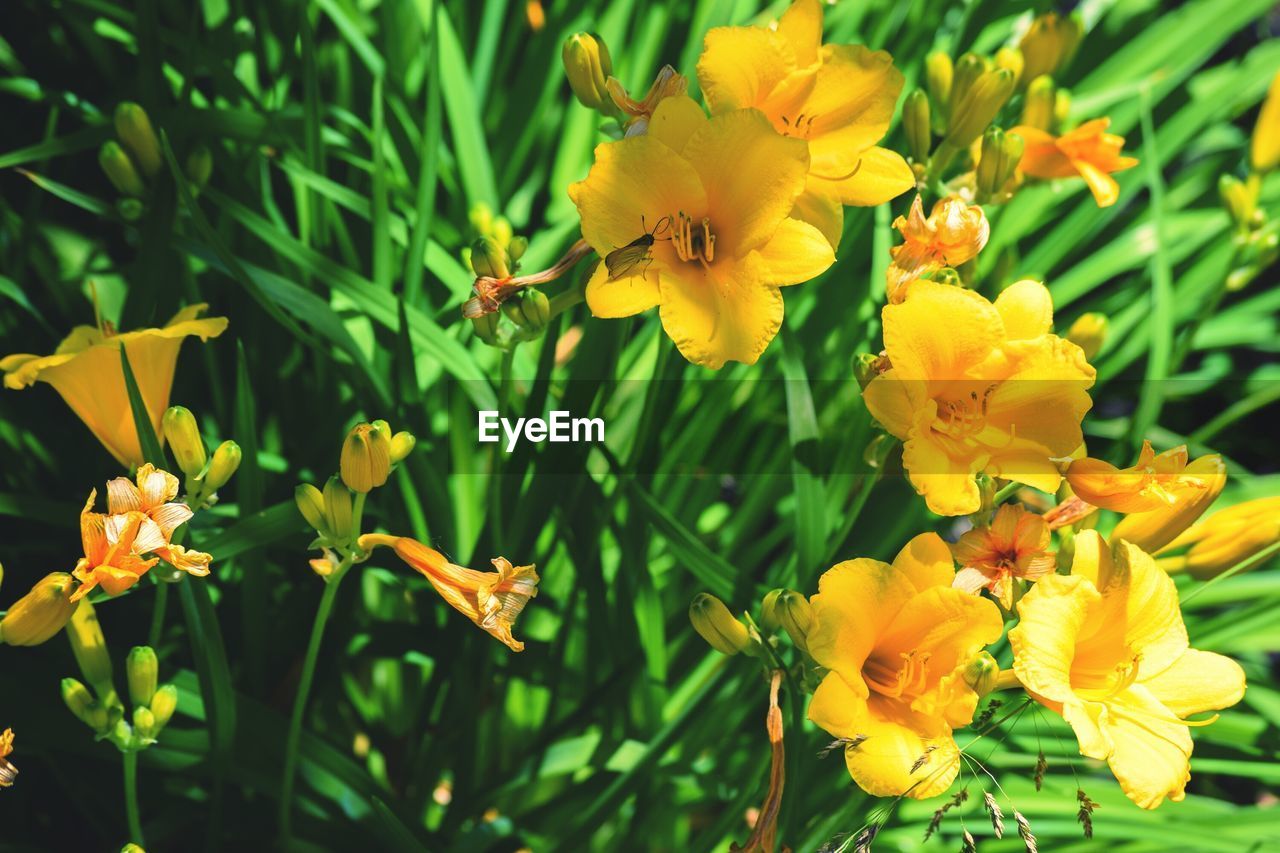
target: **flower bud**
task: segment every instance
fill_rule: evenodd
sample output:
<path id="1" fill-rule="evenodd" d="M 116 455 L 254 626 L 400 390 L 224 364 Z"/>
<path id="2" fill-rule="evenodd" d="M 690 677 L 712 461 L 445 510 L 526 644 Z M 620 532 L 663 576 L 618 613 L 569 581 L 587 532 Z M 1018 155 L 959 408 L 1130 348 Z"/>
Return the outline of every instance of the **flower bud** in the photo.
<path id="1" fill-rule="evenodd" d="M 0 625 L 0 641 L 15 646 L 32 646 L 44 643 L 65 626 L 77 606 L 69 599 L 76 584 L 73 577 L 66 573 L 51 573 L 35 584 L 27 594 L 10 606 Z"/>
<path id="2" fill-rule="evenodd" d="M 761 610 L 761 625 L 765 630 L 770 632 L 778 630 L 781 626 L 776 617 L 775 612 L 778 599 L 786 590 L 782 589 L 774 589 L 765 595 L 762 601 Z"/>
<path id="3" fill-rule="evenodd" d="M 1195 477 L 1199 482 L 1193 487 L 1180 488 L 1174 496 L 1173 503 L 1149 511 L 1126 514 L 1114 528 L 1108 540 L 1114 543 L 1124 540 L 1149 553 L 1154 553 L 1173 541 L 1196 521 L 1220 494 L 1226 483 L 1226 468 L 1219 455 L 1211 454 L 1199 458 L 1186 467 L 1183 472 L 1186 477 Z"/>
<path id="4" fill-rule="evenodd" d="M 337 475 L 327 481 L 323 491 L 323 495 L 326 523 L 330 535 L 339 543 L 348 540 L 352 534 L 353 513 L 351 492 Z"/>
<path id="5" fill-rule="evenodd" d="M 210 491 L 215 491 L 229 481 L 240 465 L 242 453 L 238 445 L 233 441 L 228 440 L 221 443 L 215 450 L 204 478 L 206 488 Z"/>
<path id="6" fill-rule="evenodd" d="M 745 625 L 733 616 L 723 602 L 714 596 L 700 592 L 693 600 L 690 607 L 690 618 L 694 628 L 715 650 L 727 655 L 734 655 L 750 647 L 751 638 Z"/>
<path id="7" fill-rule="evenodd" d="M 1223 174 L 1219 180 L 1219 193 L 1223 204 L 1237 228 L 1247 229 L 1252 225 L 1257 199 L 1258 182 L 1244 182 L 1230 174 Z"/>
<path id="8" fill-rule="evenodd" d="M 470 263 L 477 276 L 484 276 L 501 279 L 508 278 L 511 274 L 508 265 L 506 252 L 494 237 L 482 236 L 473 243 Z"/>
<path id="9" fill-rule="evenodd" d="M 886 363 L 883 356 L 869 353 L 860 353 L 855 356 L 853 363 L 853 370 L 855 378 L 862 390 L 866 389 L 870 382 L 884 372 Z"/>
<path id="10" fill-rule="evenodd" d="M 1169 572 L 1187 571 L 1196 579 L 1209 579 L 1250 560 L 1265 549 L 1280 541 L 1280 497 L 1268 497 L 1245 502 L 1217 512 L 1191 527 L 1161 549 L 1156 562 L 1159 567 Z M 1185 548 L 1185 553 L 1172 554 Z"/>
<path id="11" fill-rule="evenodd" d="M 599 36 L 584 32 L 570 35 L 562 47 L 562 62 L 571 88 L 578 101 L 587 108 L 610 114 L 615 111 L 608 91 L 607 80 L 612 74 L 612 63 L 606 44 Z"/>
<path id="12" fill-rule="evenodd" d="M 390 470 L 390 438 L 387 431 L 383 431 L 368 423 L 362 423 L 353 428 L 348 434 L 342 448 L 340 458 L 340 469 L 342 481 L 351 489 L 360 493 L 367 493 L 374 488 L 385 484 Z"/>
<path id="13" fill-rule="evenodd" d="M 149 704 L 157 688 L 158 674 L 158 659 L 154 649 L 148 646 L 139 646 L 132 649 L 126 660 L 127 678 L 131 705 L 144 706 Z"/>
<path id="14" fill-rule="evenodd" d="M 391 439 L 390 446 L 390 460 L 393 465 L 397 464 L 409 455 L 416 445 L 416 437 L 411 433 L 407 431 L 401 431 L 394 434 Z"/>
<path id="15" fill-rule="evenodd" d="M 213 168 L 213 160 L 211 150 L 206 145 L 200 145 L 191 151 L 186 159 L 185 166 L 185 172 L 188 179 L 196 189 L 203 189 L 207 184 L 211 176 Z"/>
<path id="16" fill-rule="evenodd" d="M 528 238 L 521 236 L 516 236 L 511 239 L 507 246 L 507 255 L 512 264 L 516 264 L 522 258 L 528 247 Z"/>
<path id="17" fill-rule="evenodd" d="M 1052 74 L 1066 67 L 1074 55 L 1083 35 L 1083 23 L 1077 15 L 1060 16 L 1052 12 L 1036 17 L 1018 45 L 1024 57 L 1024 79 L 1030 81 L 1043 74 Z"/>
<path id="18" fill-rule="evenodd" d="M 207 461 L 207 452 L 195 418 L 187 408 L 180 406 L 171 406 L 164 414 L 162 421 L 163 433 L 177 461 L 179 468 L 189 477 L 198 477 L 203 470 Z"/>
<path id="19" fill-rule="evenodd" d="M 81 721 L 95 730 L 99 728 L 95 723 L 94 714 L 96 703 L 88 688 L 77 679 L 68 677 L 63 679 L 61 683 L 61 692 L 63 700 L 70 711 Z"/>
<path id="20" fill-rule="evenodd" d="M 136 707 L 133 712 L 132 721 L 134 733 L 147 743 L 154 742 L 157 731 L 153 712 L 148 707 Z"/>
<path id="21" fill-rule="evenodd" d="M 114 692 L 112 664 L 104 635 L 94 608 L 89 599 L 83 598 L 75 609 L 66 627 L 67 634 L 81 673 L 101 699 Z"/>
<path id="22" fill-rule="evenodd" d="M 978 200 L 985 200 L 998 194 L 1003 186 L 1002 178 L 1006 171 L 1006 164 L 1004 160 L 1004 144 L 1007 137 L 1001 128 L 992 126 L 983 135 L 975 179 Z"/>
<path id="23" fill-rule="evenodd" d="M 1056 95 L 1053 79 L 1047 75 L 1041 75 L 1033 80 L 1027 87 L 1022 114 L 1019 124 L 1050 132 L 1055 124 Z"/>
<path id="24" fill-rule="evenodd" d="M 497 345 L 497 336 L 499 317 L 497 313 L 487 313 L 479 317 L 473 318 L 472 323 L 477 336 L 485 343 L 491 345 Z"/>
<path id="25" fill-rule="evenodd" d="M 953 81 L 954 69 L 951 58 L 947 53 L 939 51 L 929 54 L 926 58 L 925 65 L 926 87 L 931 104 L 937 108 L 934 119 L 935 123 L 944 118 L 947 113 Z M 941 125 L 935 124 L 935 129 L 941 129 Z"/>
<path id="26" fill-rule="evenodd" d="M 492 230 L 494 215 L 492 210 L 486 202 L 477 202 L 470 209 L 468 213 L 469 222 L 477 233 L 483 235 L 489 235 Z"/>
<path id="27" fill-rule="evenodd" d="M 149 177 L 154 177 L 162 169 L 163 161 L 159 141 L 154 131 L 148 115 L 140 105 L 132 102 L 123 102 L 117 106 L 114 116 L 116 135 L 129 151 L 143 173 Z"/>
<path id="28" fill-rule="evenodd" d="M 793 590 L 785 590 L 777 599 L 774 606 L 774 615 L 780 625 L 787 633 L 796 647 L 807 655 L 807 636 L 812 626 L 812 608 L 807 599 L 800 593 Z"/>
<path id="29" fill-rule="evenodd" d="M 1000 669 L 995 659 L 987 651 L 982 651 L 972 658 L 964 670 L 962 675 L 966 684 L 977 693 L 979 699 L 983 698 L 995 688 Z"/>
<path id="30" fill-rule="evenodd" d="M 145 194 L 146 188 L 132 161 L 122 147 L 112 139 L 103 144 L 99 152 L 99 164 L 113 185 L 121 194 L 137 198 Z"/>
<path id="31" fill-rule="evenodd" d="M 1106 339 L 1109 325 L 1108 318 L 1103 314 L 1095 312 L 1080 315 L 1066 333 L 1067 339 L 1081 348 L 1087 361 L 1091 361 L 1096 354 L 1100 351 Z"/>
<path id="32" fill-rule="evenodd" d="M 932 145 L 932 134 L 930 122 L 930 99 L 922 89 L 915 89 L 909 94 L 904 105 L 903 116 L 903 123 L 907 139 L 909 153 L 913 162 L 927 162 Z"/>
<path id="33" fill-rule="evenodd" d="M 516 325 L 530 332 L 540 332 L 550 320 L 550 303 L 545 294 L 535 288 L 527 288 L 519 295 L 504 303 L 503 310 L 507 317 Z"/>
<path id="34" fill-rule="evenodd" d="M 1013 80 L 1011 72 L 1005 68 L 983 73 L 966 91 L 960 101 L 953 103 L 947 140 L 954 148 L 965 149 L 984 132 L 1013 92 Z"/>
<path id="35" fill-rule="evenodd" d="M 130 842 L 120 849 L 120 853 L 146 853 L 145 849 L 135 843 Z"/>
<path id="36" fill-rule="evenodd" d="M 149 708 L 154 720 L 156 733 L 163 729 L 173 717 L 178 703 L 178 692 L 176 686 L 171 684 L 166 684 L 157 689 L 149 704 Z"/>
<path id="37" fill-rule="evenodd" d="M 1058 88 L 1055 93 L 1054 108 L 1054 118 L 1055 124 L 1059 126 L 1065 123 L 1069 117 L 1071 105 L 1071 95 L 1069 90 L 1062 88 Z"/>
<path id="38" fill-rule="evenodd" d="M 145 209 L 145 207 L 139 199 L 130 197 L 131 198 L 121 198 L 116 201 L 116 209 L 122 219 L 128 222 L 134 222 L 140 219 Z"/>
<path id="39" fill-rule="evenodd" d="M 1273 79 L 1256 121 L 1251 140 L 1250 161 L 1252 171 L 1258 174 L 1268 172 L 1280 164 L 1280 72 Z"/>
<path id="40" fill-rule="evenodd" d="M 1020 79 L 1025 63 L 1024 57 L 1018 48 L 1005 46 L 999 49 L 994 58 L 995 67 L 1009 70 L 1013 75 L 1015 87 Z"/>
<path id="41" fill-rule="evenodd" d="M 966 53 L 960 57 L 955 66 L 950 92 L 948 116 L 953 118 L 957 107 L 963 99 L 974 82 L 986 72 L 987 68 L 986 59 L 974 53 Z"/>
<path id="42" fill-rule="evenodd" d="M 300 512 L 309 525 L 319 533 L 324 534 L 327 529 L 327 520 L 325 514 L 324 497 L 320 490 L 310 484 L 304 483 L 298 485 L 295 489 L 295 502 Z"/>

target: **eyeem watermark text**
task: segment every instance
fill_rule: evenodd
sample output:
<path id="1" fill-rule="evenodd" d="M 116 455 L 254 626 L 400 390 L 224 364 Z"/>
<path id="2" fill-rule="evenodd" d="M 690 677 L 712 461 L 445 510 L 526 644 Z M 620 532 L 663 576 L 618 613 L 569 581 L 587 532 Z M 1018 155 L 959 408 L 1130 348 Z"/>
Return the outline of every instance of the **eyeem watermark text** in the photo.
<path id="1" fill-rule="evenodd" d="M 521 439 L 535 443 L 541 443 L 547 441 L 565 443 L 603 443 L 605 439 L 605 424 L 603 418 L 572 417 L 570 412 L 563 410 L 552 410 L 547 418 L 519 418 L 514 421 L 500 417 L 497 410 L 479 410 L 478 415 L 478 442 L 483 443 L 497 443 L 504 439 L 505 452 L 512 452 Z"/>

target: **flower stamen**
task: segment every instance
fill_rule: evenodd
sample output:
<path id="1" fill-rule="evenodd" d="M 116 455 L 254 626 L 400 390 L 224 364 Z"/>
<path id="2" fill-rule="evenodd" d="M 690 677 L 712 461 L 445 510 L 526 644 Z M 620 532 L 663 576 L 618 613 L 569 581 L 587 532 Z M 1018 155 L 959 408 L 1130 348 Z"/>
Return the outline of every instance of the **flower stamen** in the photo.
<path id="1" fill-rule="evenodd" d="M 702 217 L 699 229 L 691 218 L 681 210 L 674 219 L 673 233 L 670 239 L 679 260 L 686 262 L 697 260 L 706 268 L 714 261 L 716 236 L 712 232 L 709 218 Z"/>

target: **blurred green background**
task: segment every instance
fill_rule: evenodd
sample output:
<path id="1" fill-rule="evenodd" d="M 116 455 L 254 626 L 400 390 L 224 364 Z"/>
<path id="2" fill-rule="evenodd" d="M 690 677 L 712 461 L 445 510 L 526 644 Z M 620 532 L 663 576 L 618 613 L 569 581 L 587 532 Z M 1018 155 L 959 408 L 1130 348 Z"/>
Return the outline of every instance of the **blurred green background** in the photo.
<path id="1" fill-rule="evenodd" d="M 559 65 L 562 40 L 577 29 L 602 33 L 624 84 L 641 92 L 664 62 L 691 76 L 707 28 L 775 18 L 787 4 L 721 0 L 548 0 L 536 31 L 523 2 L 151 0 L 8 0 L 0 23 L 0 352 L 50 352 L 72 325 L 94 322 L 88 282 L 121 330 L 162 323 L 181 305 L 203 300 L 231 326 L 217 341 L 186 344 L 172 400 L 195 411 L 209 436 L 237 440 L 246 460 L 216 509 L 195 519 L 193 539 L 215 557 L 212 591 L 228 664 L 220 690 L 202 699 L 187 624 L 171 606 L 159 647 L 162 674 L 183 690 L 178 717 L 141 759 L 141 804 L 150 850 L 269 849 L 273 840 L 285 727 L 321 583 L 307 567 L 309 533 L 291 500 L 295 484 L 327 478 L 349 425 L 379 416 L 418 435 L 419 449 L 369 504 L 369 525 L 415 537 L 478 569 L 497 554 L 537 566 L 544 583 L 515 630 L 529 647 L 515 656 L 440 603 L 425 581 L 382 550 L 343 586 L 325 641 L 304 734 L 295 816 L 296 849 L 563 850 L 713 850 L 748 836 L 747 810 L 763 800 L 770 756 L 763 726 L 768 688 L 753 661 L 716 655 L 692 632 L 685 612 L 693 593 L 710 590 L 741 610 L 778 585 L 812 592 L 818 574 L 838 559 L 891 556 L 912 534 L 955 524 L 929 515 L 890 460 L 873 469 L 863 455 L 875 435 L 849 369 L 856 353 L 877 350 L 891 222 L 911 201 L 848 211 L 838 262 L 824 277 L 787 291 L 785 327 L 757 365 L 712 372 L 686 364 L 650 315 L 594 322 L 580 305 L 516 351 L 509 386 L 500 382 L 502 353 L 481 343 L 458 310 L 472 284 L 459 252 L 476 237 L 468 213 L 482 202 L 531 239 L 525 269 L 549 266 L 578 234 L 566 186 L 586 173 L 599 133 L 597 116 L 573 101 Z M 1059 330 L 1088 310 L 1111 317 L 1086 433 L 1093 453 L 1127 460 L 1137 437 L 1224 454 L 1233 478 L 1219 506 L 1276 492 L 1277 288 L 1269 276 L 1219 299 L 1233 256 L 1230 223 L 1216 196 L 1221 173 L 1244 174 L 1248 134 L 1280 57 L 1272 2 L 1100 0 L 1079 4 L 1090 29 L 1068 74 L 1075 119 L 1107 115 L 1143 164 L 1120 175 L 1121 202 L 1099 211 L 1080 181 L 1037 186 L 991 212 L 992 240 L 981 256 L 979 288 L 989 296 L 1017 277 L 1043 277 L 1055 296 Z M 1050 713 L 1031 711 L 975 751 L 1032 822 L 1043 850 L 1086 847 L 1075 821 L 1076 780 L 1097 803 L 1094 844 L 1129 850 L 1245 850 L 1280 844 L 1279 735 L 1280 566 L 1276 561 L 1198 594 L 1185 613 L 1194 646 L 1237 657 L 1251 681 L 1245 701 L 1196 735 L 1189 798 L 1147 814 L 1128 803 L 1104 769 L 1078 758 L 1071 733 Z M 63 708 L 57 685 L 76 668 L 64 639 L 37 648 L 0 648 L 0 727 L 15 728 L 19 785 L 0 793 L 0 850 L 115 850 L 126 840 L 118 755 Z M 9 604 L 48 571 L 69 571 L 80 553 L 76 516 L 88 490 L 121 472 L 48 386 L 0 394 L 0 603 Z M 826 40 L 888 49 L 913 86 L 929 50 L 994 52 L 1044 3 L 846 0 L 828 8 Z M 883 802 L 862 796 L 837 757 L 818 759 L 828 736 L 801 722 L 804 704 L 783 693 L 789 766 L 779 840 L 809 851 L 857 831 Z M 213 151 L 213 175 L 192 211 L 162 176 L 135 222 L 126 220 L 96 158 L 116 103 L 140 101 L 180 158 L 202 143 Z M 517 416 L 559 408 L 608 420 L 608 447 L 527 444 L 509 457 L 474 443 L 475 410 L 498 402 Z M 118 669 L 150 628 L 154 586 L 98 607 Z M 876 849 L 916 849 L 936 803 L 906 803 L 881 832 Z M 994 842 L 974 799 L 957 811 L 985 849 L 1017 849 L 1017 839 Z M 951 817 L 925 848 L 957 848 L 960 822 Z M 1040 748 L 1051 764 L 1040 794 L 1029 778 Z M 1280 177 L 1264 183 L 1263 207 L 1280 208 Z M 1152 292 L 1167 283 L 1169 311 L 1152 312 Z M 1152 347 L 1186 359 L 1151 364 Z"/>

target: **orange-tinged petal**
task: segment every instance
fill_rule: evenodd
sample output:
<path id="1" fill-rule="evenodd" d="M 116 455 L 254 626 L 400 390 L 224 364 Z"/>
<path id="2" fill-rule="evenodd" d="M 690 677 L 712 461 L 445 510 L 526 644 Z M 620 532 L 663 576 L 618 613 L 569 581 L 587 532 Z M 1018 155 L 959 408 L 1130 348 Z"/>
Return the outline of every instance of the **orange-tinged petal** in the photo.
<path id="1" fill-rule="evenodd" d="M 1178 489 L 1175 503 L 1149 511 L 1126 515 L 1112 531 L 1111 539 L 1128 541 L 1148 552 L 1155 552 L 1166 546 L 1190 526 L 1204 513 L 1225 487 L 1227 475 L 1225 466 L 1220 456 L 1211 453 L 1192 461 L 1184 470 L 1184 475 L 1200 480 L 1202 485 L 1194 488 Z"/>
<path id="2" fill-rule="evenodd" d="M 910 652 L 928 655 L 929 687 L 936 687 L 940 678 L 965 663 L 983 647 L 1000 639 L 1004 621 L 992 601 L 971 595 L 947 585 L 929 588 L 911 598 L 896 615 L 888 630 L 878 638 L 872 654 L 895 662 Z"/>
<path id="3" fill-rule="evenodd" d="M 730 360 L 753 364 L 776 335 L 783 318 L 783 300 L 779 289 L 765 283 L 766 269 L 758 256 L 749 256 L 738 262 L 719 259 L 709 271 L 690 263 L 664 273 L 659 282 L 661 302 L 660 315 L 663 327 L 687 360 L 717 370 Z"/>
<path id="4" fill-rule="evenodd" d="M 1083 160 L 1073 160 L 1072 164 L 1075 169 L 1084 180 L 1092 194 L 1098 207 L 1103 208 L 1111 206 L 1119 199 L 1119 186 L 1116 180 L 1105 171 L 1091 163 Z"/>
<path id="5" fill-rule="evenodd" d="M 758 250 L 765 267 L 764 279 L 767 283 L 776 286 L 782 286 L 803 283 L 825 272 L 835 262 L 835 254 L 831 244 L 819 229 L 798 219 L 786 218 L 765 245 Z"/>
<path id="6" fill-rule="evenodd" d="M 587 303 L 594 317 L 617 318 L 631 316 L 657 306 L 660 300 L 659 291 L 659 272 L 653 268 L 638 274 L 610 281 L 608 270 L 604 263 L 600 263 L 587 283 L 585 294 Z"/>

